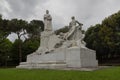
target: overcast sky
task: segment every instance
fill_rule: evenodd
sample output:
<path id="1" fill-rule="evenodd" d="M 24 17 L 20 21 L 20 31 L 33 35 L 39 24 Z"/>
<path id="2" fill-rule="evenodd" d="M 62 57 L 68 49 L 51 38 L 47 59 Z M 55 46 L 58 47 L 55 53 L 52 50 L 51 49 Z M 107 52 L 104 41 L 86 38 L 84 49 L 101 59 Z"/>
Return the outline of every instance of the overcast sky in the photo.
<path id="1" fill-rule="evenodd" d="M 3 16 L 3 18 L 10 19 L 15 18 L 19 18 L 24 19 L 29 21 L 35 19 L 42 20 L 46 9 L 48 9 L 53 18 L 53 28 L 56 29 L 57 29 L 66 25 L 68 25 L 71 19 L 71 16 L 75 16 L 78 21 L 84 24 L 83 29 L 87 29 L 91 25 L 95 25 L 97 23 L 101 23 L 102 20 L 106 17 L 110 15 L 119 11 L 120 9 L 120 0 L 0 0 L 0 14 L 4 15 Z"/>

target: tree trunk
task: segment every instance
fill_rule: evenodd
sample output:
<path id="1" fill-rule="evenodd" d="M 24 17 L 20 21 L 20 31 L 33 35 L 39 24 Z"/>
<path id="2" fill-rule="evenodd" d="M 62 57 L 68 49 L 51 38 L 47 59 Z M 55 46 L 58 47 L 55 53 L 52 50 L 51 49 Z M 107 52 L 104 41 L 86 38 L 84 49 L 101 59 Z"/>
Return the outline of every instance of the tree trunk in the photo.
<path id="1" fill-rule="evenodd" d="M 21 44 L 21 40 L 19 34 L 18 34 L 19 46 L 18 44 L 19 52 L 19 62 L 22 62 L 22 53 Z"/>

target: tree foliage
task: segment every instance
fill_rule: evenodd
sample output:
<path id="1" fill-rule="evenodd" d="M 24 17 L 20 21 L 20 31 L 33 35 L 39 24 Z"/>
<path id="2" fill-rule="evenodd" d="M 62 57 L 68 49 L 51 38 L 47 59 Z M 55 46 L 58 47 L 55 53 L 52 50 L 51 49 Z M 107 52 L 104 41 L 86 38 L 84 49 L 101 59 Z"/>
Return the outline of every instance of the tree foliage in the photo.
<path id="1" fill-rule="evenodd" d="M 29 39 L 23 42 L 22 49 L 22 54 L 23 52 L 22 58 L 23 56 L 23 61 L 27 61 L 26 60 L 27 55 L 32 53 L 36 51 L 38 48 L 40 44 L 40 40 L 41 39 L 37 38 L 32 39 L 34 38 L 30 39 Z"/>
<path id="2" fill-rule="evenodd" d="M 10 34 L 10 30 L 8 28 L 8 24 L 9 20 L 3 19 L 2 20 L 2 15 L 0 15 L 0 43 Z"/>
<path id="3" fill-rule="evenodd" d="M 64 27 L 59 29 L 55 31 L 55 34 L 58 35 L 62 32 L 63 33 L 65 33 L 69 31 L 69 27 L 67 26 Z"/>
<path id="4" fill-rule="evenodd" d="M 26 55 L 31 53 L 35 51 L 38 47 L 40 43 L 40 32 L 44 30 L 44 26 L 43 21 L 37 20 L 32 20 L 29 24 L 27 21 L 20 19 L 13 19 L 9 20 L 5 19 L 2 19 L 2 15 L 0 15 L 0 65 L 7 65 L 4 63 L 8 61 L 4 61 L 7 59 L 8 55 L 11 63 L 11 64 L 16 65 L 18 65 L 19 62 L 24 61 L 25 61 Z M 16 34 L 18 38 L 14 41 L 16 42 L 11 43 L 7 38 L 10 34 L 14 33 Z M 23 38 L 25 39 L 23 42 Z M 31 35 L 33 36 L 30 36 Z"/>
<path id="5" fill-rule="evenodd" d="M 26 27 L 27 33 L 28 33 L 30 38 L 35 38 L 36 37 L 40 38 L 40 31 L 41 33 L 44 29 L 44 25 L 43 21 L 37 20 L 32 20 L 28 25 L 27 29 Z"/>
<path id="6" fill-rule="evenodd" d="M 117 56 L 117 58 L 120 54 L 119 55 L 120 51 L 120 10 L 119 12 L 112 15 L 107 18 L 105 18 L 102 22 L 102 24 L 98 24 L 94 26 L 92 26 L 86 31 L 86 35 L 84 39 L 85 40 L 87 44 L 86 46 L 89 48 L 96 50 L 97 54 L 97 58 L 101 61 L 105 59 L 108 59 L 113 58 Z"/>
<path id="7" fill-rule="evenodd" d="M 11 55 L 11 53 L 12 41 L 11 43 L 8 39 L 4 39 L 0 45 L 0 66 L 7 65 L 6 62 L 11 59 L 9 59 Z"/>

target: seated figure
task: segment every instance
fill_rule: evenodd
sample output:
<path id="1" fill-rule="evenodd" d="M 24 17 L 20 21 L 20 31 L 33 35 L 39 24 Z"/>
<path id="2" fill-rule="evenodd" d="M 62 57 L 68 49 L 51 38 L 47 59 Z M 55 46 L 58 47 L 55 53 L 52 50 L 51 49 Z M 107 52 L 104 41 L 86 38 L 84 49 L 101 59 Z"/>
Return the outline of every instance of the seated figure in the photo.
<path id="1" fill-rule="evenodd" d="M 67 32 L 65 36 L 65 40 L 69 40 L 72 35 L 74 34 L 75 30 L 77 30 L 79 28 L 81 31 L 82 27 L 83 24 L 78 22 L 77 19 L 76 21 L 74 15 L 71 19 L 73 20 L 69 23 L 69 28 L 70 28 L 68 32 Z"/>

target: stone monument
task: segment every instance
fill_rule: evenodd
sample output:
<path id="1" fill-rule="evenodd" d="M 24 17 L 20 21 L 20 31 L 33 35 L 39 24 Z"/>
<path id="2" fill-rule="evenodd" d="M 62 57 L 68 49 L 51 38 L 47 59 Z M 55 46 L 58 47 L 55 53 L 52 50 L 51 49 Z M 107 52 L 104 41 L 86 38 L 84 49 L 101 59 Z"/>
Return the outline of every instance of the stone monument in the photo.
<path id="1" fill-rule="evenodd" d="M 84 24 L 77 22 L 79 21 L 75 20 L 75 17 L 72 17 L 72 20 L 69 25 L 69 31 L 66 33 L 60 33 L 60 35 L 56 35 L 52 29 L 52 19 L 51 15 L 50 15 L 48 10 L 46 10 L 46 14 L 44 16 L 44 21 L 45 29 L 41 34 L 41 40 L 40 47 L 36 51 L 31 54 L 27 56 L 27 61 L 25 62 L 21 62 L 19 66 L 16 67 L 19 68 L 29 68 L 27 69 L 36 68 L 52 69 L 63 68 L 84 68 L 89 67 L 91 68 L 98 67 L 98 61 L 96 59 L 96 52 L 93 50 L 89 49 L 85 47 L 85 42 L 83 41 L 84 35 L 81 30 L 82 30 L 82 25 Z"/>

